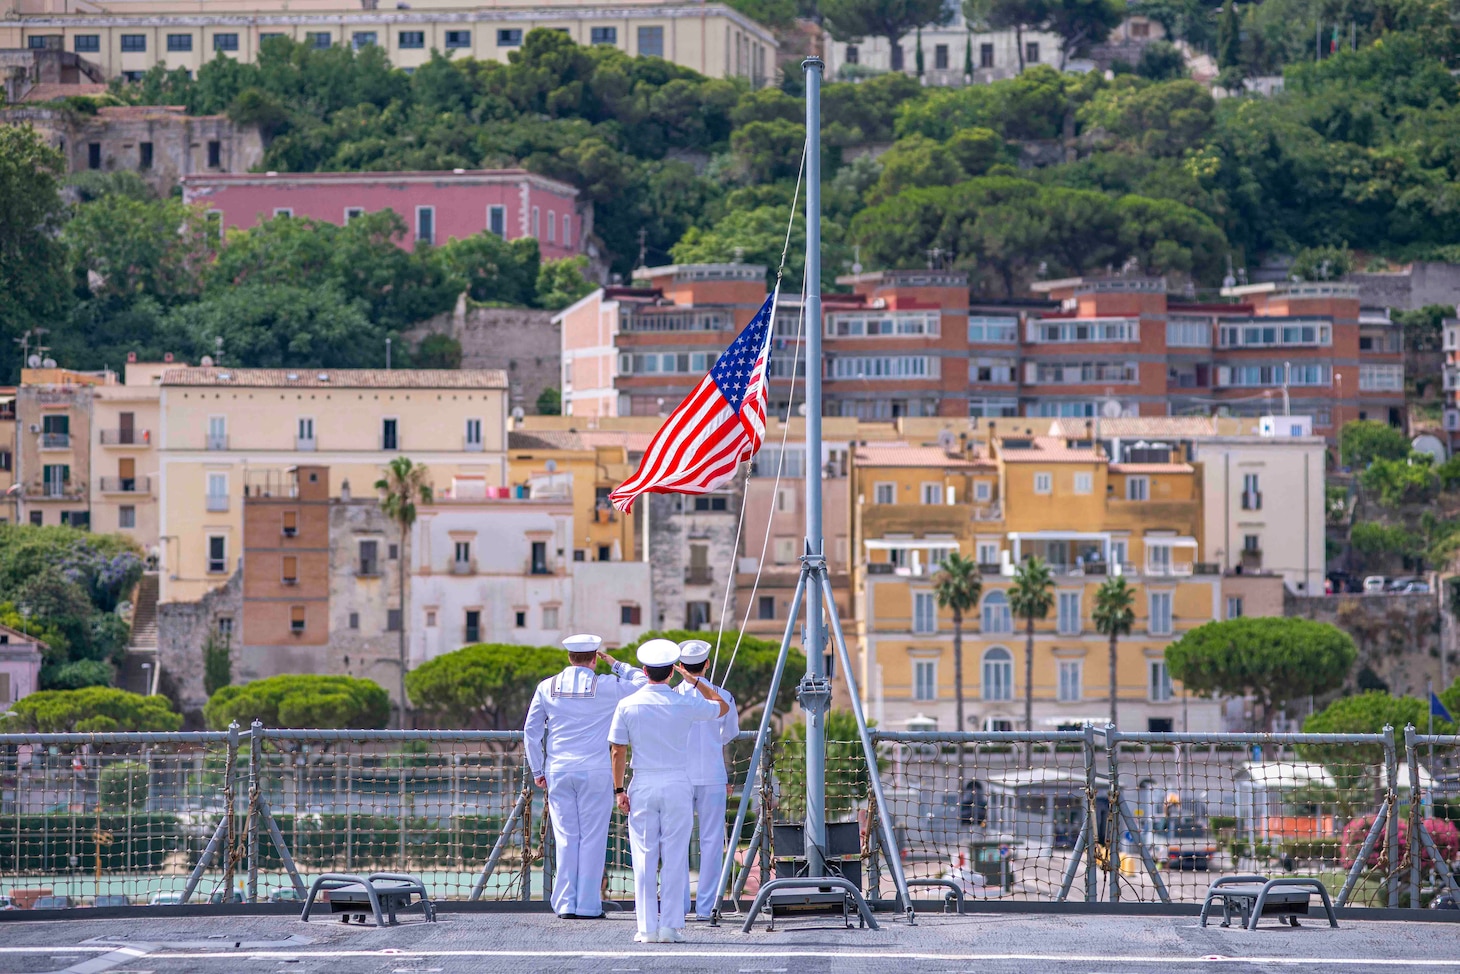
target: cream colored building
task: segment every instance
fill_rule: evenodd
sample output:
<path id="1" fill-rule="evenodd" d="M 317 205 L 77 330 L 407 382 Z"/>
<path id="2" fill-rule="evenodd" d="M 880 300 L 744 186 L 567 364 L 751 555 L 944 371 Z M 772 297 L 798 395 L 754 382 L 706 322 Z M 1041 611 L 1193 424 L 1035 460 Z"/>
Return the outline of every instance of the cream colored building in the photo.
<path id="1" fill-rule="evenodd" d="M 181 364 L 127 362 L 122 383 L 95 387 L 92 396 L 92 417 L 90 433 L 91 523 L 92 531 L 127 534 L 149 553 L 157 546 L 159 531 L 157 496 L 160 489 L 158 437 L 162 375 Z"/>
<path id="2" fill-rule="evenodd" d="M 187 0 L 19 0 L 0 24 L 0 49 L 53 44 L 100 65 L 107 77 L 137 77 L 156 64 L 197 72 L 205 62 L 222 54 L 239 61 L 253 62 L 266 38 L 280 35 L 314 47 L 379 45 L 385 49 L 393 65 L 410 69 L 425 63 L 435 49 L 452 56 L 504 62 L 533 28 L 564 30 L 577 44 L 610 44 L 631 55 L 654 55 L 713 77 L 745 78 L 758 88 L 775 73 L 776 41 L 770 30 L 724 4 L 634 0 L 610 6 L 579 2 L 544 4 L 506 0 L 422 0 L 380 7 L 375 0 L 354 3 L 340 0 L 219 0 L 203 5 Z"/>
<path id="3" fill-rule="evenodd" d="M 428 467 L 431 480 L 440 487 L 459 477 L 476 477 L 484 486 L 503 489 L 507 486 L 506 441 L 507 378 L 500 370 L 358 370 L 186 368 L 165 372 L 161 385 L 159 432 L 161 602 L 195 601 L 230 579 L 242 556 L 242 502 L 245 484 L 287 483 L 290 469 L 302 464 L 328 466 L 329 497 L 340 497 L 347 482 L 355 496 L 374 494 L 374 485 L 394 456 L 405 456 Z"/>

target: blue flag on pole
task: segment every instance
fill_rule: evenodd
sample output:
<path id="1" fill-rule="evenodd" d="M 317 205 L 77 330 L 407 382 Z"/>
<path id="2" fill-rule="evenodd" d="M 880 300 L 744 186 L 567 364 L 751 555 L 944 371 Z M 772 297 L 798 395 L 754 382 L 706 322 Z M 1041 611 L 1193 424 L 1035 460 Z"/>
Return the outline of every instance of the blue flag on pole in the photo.
<path id="1" fill-rule="evenodd" d="M 1430 698 L 1430 716 L 1441 719 L 1447 722 L 1454 723 L 1454 719 L 1444 704 L 1436 694 L 1431 691 Z"/>

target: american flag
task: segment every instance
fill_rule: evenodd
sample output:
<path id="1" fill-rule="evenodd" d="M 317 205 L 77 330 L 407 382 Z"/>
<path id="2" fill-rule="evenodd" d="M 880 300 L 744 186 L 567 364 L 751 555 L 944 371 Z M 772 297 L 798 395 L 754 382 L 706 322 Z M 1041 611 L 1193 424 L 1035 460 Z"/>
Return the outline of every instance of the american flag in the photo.
<path id="1" fill-rule="evenodd" d="M 770 353 L 769 339 L 778 291 L 773 292 L 764 305 L 696 387 L 668 417 L 650 443 L 636 472 L 610 494 L 610 500 L 620 511 L 628 511 L 642 492 L 708 494 L 730 480 L 739 464 L 751 458 L 761 446 L 765 430 L 767 385 L 766 371 Z"/>

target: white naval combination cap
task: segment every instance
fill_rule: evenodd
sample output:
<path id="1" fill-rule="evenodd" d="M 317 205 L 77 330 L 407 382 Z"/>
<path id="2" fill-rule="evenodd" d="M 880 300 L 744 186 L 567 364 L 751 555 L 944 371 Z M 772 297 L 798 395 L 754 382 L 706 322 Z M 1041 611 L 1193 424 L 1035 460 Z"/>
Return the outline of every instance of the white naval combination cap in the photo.
<path id="1" fill-rule="evenodd" d="M 696 664 L 704 662 L 708 659 L 712 647 L 709 642 L 699 639 L 691 639 L 679 643 L 680 656 L 679 661 L 684 664 Z"/>
<path id="2" fill-rule="evenodd" d="M 596 653 L 602 645 L 603 640 L 600 636 L 591 634 L 575 634 L 564 638 L 561 643 L 569 653 L 577 654 L 582 653 Z"/>
<path id="3" fill-rule="evenodd" d="M 680 660 L 680 647 L 669 639 L 657 638 L 648 641 L 638 647 L 637 654 L 640 664 L 644 666 L 666 666 L 674 664 Z"/>

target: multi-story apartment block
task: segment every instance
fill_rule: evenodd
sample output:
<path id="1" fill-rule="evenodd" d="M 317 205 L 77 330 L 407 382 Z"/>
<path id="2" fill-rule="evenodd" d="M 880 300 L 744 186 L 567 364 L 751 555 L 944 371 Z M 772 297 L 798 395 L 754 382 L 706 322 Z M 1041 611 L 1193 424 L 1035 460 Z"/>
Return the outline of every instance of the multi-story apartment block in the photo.
<path id="1" fill-rule="evenodd" d="M 79 372 L 61 368 L 22 369 L 22 382 L 15 392 L 13 474 L 16 490 L 16 520 L 36 525 L 62 524 L 84 528 L 90 527 L 91 437 L 94 392 L 98 387 L 116 384 L 116 374 L 109 372 Z"/>
<path id="2" fill-rule="evenodd" d="M 138 79 L 154 65 L 196 73 L 205 62 L 223 56 L 251 63 L 271 37 L 286 37 L 315 49 L 341 45 L 383 48 L 394 65 L 411 70 L 427 62 L 433 52 L 504 63 L 535 27 L 563 31 L 580 45 L 612 45 L 628 54 L 658 57 L 713 77 L 743 78 L 756 88 L 768 82 L 774 69 L 777 43 L 772 31 L 726 5 L 638 0 L 612 7 L 576 2 L 535 7 L 506 0 L 490 0 L 465 6 L 450 0 L 416 0 L 407 7 L 319 0 L 302 7 L 284 0 L 226 1 L 205 10 L 167 0 L 105 0 L 95 3 L 20 0 L 0 27 L 0 48 L 47 48 L 76 52 L 99 67 L 107 78 Z"/>
<path id="3" fill-rule="evenodd" d="M 18 490 L 12 490 L 15 484 L 16 408 L 16 387 L 0 387 L 0 523 L 16 523 L 16 515 Z"/>
<path id="4" fill-rule="evenodd" d="M 886 38 L 870 36 L 842 42 L 823 31 L 822 46 L 830 79 L 849 80 L 870 74 L 897 71 L 912 75 L 918 73 L 917 49 L 920 42 L 923 53 L 921 77 L 926 84 L 934 86 L 961 86 L 972 83 L 984 84 L 1013 77 L 1024 67 L 1040 64 L 1058 66 L 1061 62 L 1062 37 L 1046 31 L 976 30 L 960 13 L 946 26 L 927 26 L 917 33 L 904 35 L 895 47 Z M 965 70 L 971 64 L 971 77 Z"/>
<path id="5" fill-rule="evenodd" d="M 534 237 L 544 258 L 557 259 L 581 253 L 592 230 L 592 205 L 577 205 L 578 190 L 566 183 L 519 169 L 475 171 L 278 174 L 274 172 L 231 175 L 193 175 L 182 178 L 184 200 L 218 214 L 220 229 L 249 228 L 275 216 L 303 217 L 341 225 L 360 215 L 385 209 L 395 210 L 409 230 L 401 245 L 440 244 L 486 232 L 508 239 Z"/>
<path id="6" fill-rule="evenodd" d="M 988 448 L 873 444 L 858 448 L 852 461 L 854 580 L 863 692 L 884 726 L 924 716 L 951 728 L 954 698 L 951 618 L 937 603 L 932 584 L 940 562 L 953 550 L 977 561 L 984 577 L 981 604 L 964 619 L 963 653 L 966 718 L 970 727 L 1020 729 L 1024 695 L 1022 623 L 1011 615 L 1007 593 L 1015 565 L 1030 554 L 1045 558 L 1055 574 L 1054 610 L 1035 624 L 1034 721 L 1038 729 L 1107 719 L 1107 639 L 1096 631 L 1091 618 L 1098 586 L 1117 570 L 1136 586 L 1136 630 L 1120 642 L 1117 683 L 1121 727 L 1148 730 L 1221 730 L 1223 703 L 1186 697 L 1164 663 L 1164 647 L 1191 628 L 1221 616 L 1222 577 L 1218 567 L 1197 561 L 1203 525 L 1199 472 L 1177 454 L 1142 463 L 1113 463 L 1091 438 L 1052 438 L 1008 420 L 994 422 Z"/>
<path id="7" fill-rule="evenodd" d="M 209 367 L 170 370 L 162 376 L 159 425 L 161 602 L 193 602 L 229 579 L 236 569 L 242 549 L 242 502 L 249 479 L 271 474 L 278 478 L 304 463 L 328 468 L 328 497 L 369 493 L 391 459 L 402 454 L 427 467 L 435 484 L 473 475 L 491 486 L 506 488 L 506 376 L 497 370 L 286 370 Z"/>
<path id="8" fill-rule="evenodd" d="M 90 522 L 94 530 L 128 535 L 149 553 L 157 547 L 159 534 L 157 498 L 160 489 L 159 444 L 161 381 L 163 374 L 184 364 L 171 362 L 171 355 L 163 363 L 141 363 L 130 355 L 120 383 L 93 387 L 90 450 L 91 459 Z"/>
<path id="9" fill-rule="evenodd" d="M 1452 450 L 1460 443 L 1460 318 L 1446 318 L 1443 324 L 1443 348 L 1445 359 L 1442 385 L 1445 403 L 1443 418 L 1444 428 L 1448 435 L 1449 445 Z"/>

